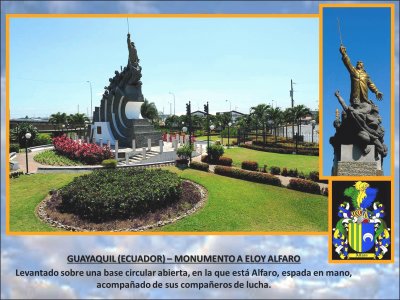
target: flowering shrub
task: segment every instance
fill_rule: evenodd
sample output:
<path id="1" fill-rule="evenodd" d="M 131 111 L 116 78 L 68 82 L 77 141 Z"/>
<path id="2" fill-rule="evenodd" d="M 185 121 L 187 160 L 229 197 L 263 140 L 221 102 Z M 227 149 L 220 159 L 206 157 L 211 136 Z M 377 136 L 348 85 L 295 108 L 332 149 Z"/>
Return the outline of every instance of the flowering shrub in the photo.
<path id="1" fill-rule="evenodd" d="M 72 159 L 81 161 L 87 164 L 99 164 L 104 160 L 112 157 L 111 150 L 107 146 L 101 147 L 95 144 L 83 143 L 79 141 L 75 141 L 69 138 L 65 135 L 53 138 L 53 144 L 56 151 L 60 154 Z"/>
<path id="2" fill-rule="evenodd" d="M 260 183 L 268 184 L 270 185 L 281 186 L 281 182 L 279 178 L 273 175 L 266 173 L 250 171 L 230 167 L 222 166 L 216 166 L 214 170 L 215 174 L 250 181 Z"/>
<path id="3" fill-rule="evenodd" d="M 232 160 L 232 159 L 228 157 L 227 157 L 224 156 L 220 157 L 216 163 L 218 165 L 228 166 L 232 166 L 233 161 Z"/>
<path id="4" fill-rule="evenodd" d="M 209 171 L 209 165 L 206 163 L 194 161 L 193 160 L 190 164 L 190 168 L 191 168 L 207 172 Z"/>
<path id="5" fill-rule="evenodd" d="M 258 171 L 259 165 L 258 167 L 258 163 L 254 161 L 243 161 L 241 165 L 242 169 L 252 171 Z"/>
<path id="6" fill-rule="evenodd" d="M 315 182 L 307 180 L 297 178 L 293 178 L 291 179 L 290 179 L 288 187 L 291 189 L 292 189 L 304 192 L 316 194 L 320 194 L 321 192 L 320 186 Z"/>

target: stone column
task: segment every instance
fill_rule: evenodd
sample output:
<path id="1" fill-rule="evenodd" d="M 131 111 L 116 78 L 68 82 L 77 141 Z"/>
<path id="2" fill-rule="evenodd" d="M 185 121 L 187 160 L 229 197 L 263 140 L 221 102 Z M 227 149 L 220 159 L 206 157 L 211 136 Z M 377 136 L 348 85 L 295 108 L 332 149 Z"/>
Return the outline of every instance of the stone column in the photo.
<path id="1" fill-rule="evenodd" d="M 163 142 L 161 139 L 159 142 L 159 149 L 160 147 L 159 153 L 162 154 L 163 152 Z"/>
<path id="2" fill-rule="evenodd" d="M 127 152 L 125 152 L 125 157 L 126 165 L 129 165 L 129 153 Z"/>
<path id="3" fill-rule="evenodd" d="M 135 152 L 136 150 L 136 142 L 134 138 L 132 141 L 132 151 Z"/>
<path id="4" fill-rule="evenodd" d="M 143 147 L 142 149 L 142 153 L 143 159 L 146 159 L 146 147 Z"/>
<path id="5" fill-rule="evenodd" d="M 171 134 L 167 133 L 166 138 L 166 142 L 170 142 L 170 135 Z"/>
<path id="6" fill-rule="evenodd" d="M 118 144 L 118 140 L 115 140 L 115 159 L 118 160 L 118 153 L 119 149 Z"/>
<path id="7" fill-rule="evenodd" d="M 203 152 L 203 146 L 204 145 L 200 144 L 200 154 L 204 153 Z"/>
<path id="8" fill-rule="evenodd" d="M 88 136 L 86 139 L 87 144 L 88 143 L 90 143 L 90 138 Z"/>
<path id="9" fill-rule="evenodd" d="M 151 151 L 151 140 L 149 137 L 148 142 L 148 151 Z"/>
<path id="10" fill-rule="evenodd" d="M 107 145 L 109 149 L 111 146 L 111 141 L 109 140 L 107 140 Z"/>
<path id="11" fill-rule="evenodd" d="M 175 139 L 179 141 L 179 136 L 180 138 L 179 134 L 176 134 L 175 137 Z"/>
<path id="12" fill-rule="evenodd" d="M 103 147 L 103 140 L 101 137 L 99 140 L 100 147 Z"/>
<path id="13" fill-rule="evenodd" d="M 92 141 L 93 144 L 96 144 L 96 138 L 93 138 Z"/>
<path id="14" fill-rule="evenodd" d="M 174 150 L 177 151 L 178 145 L 178 140 L 174 140 Z"/>

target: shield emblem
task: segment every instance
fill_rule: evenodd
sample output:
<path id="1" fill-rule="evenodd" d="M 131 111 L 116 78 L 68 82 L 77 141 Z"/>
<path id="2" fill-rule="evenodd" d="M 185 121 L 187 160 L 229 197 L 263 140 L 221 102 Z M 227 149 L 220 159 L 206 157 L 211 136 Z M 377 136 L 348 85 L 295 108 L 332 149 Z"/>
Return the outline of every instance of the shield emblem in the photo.
<path id="1" fill-rule="evenodd" d="M 349 223 L 349 231 L 348 236 L 350 247 L 354 250 L 358 252 L 365 252 L 371 249 L 374 245 L 374 234 L 375 232 L 373 223 L 360 223 L 362 224 L 354 223 Z"/>

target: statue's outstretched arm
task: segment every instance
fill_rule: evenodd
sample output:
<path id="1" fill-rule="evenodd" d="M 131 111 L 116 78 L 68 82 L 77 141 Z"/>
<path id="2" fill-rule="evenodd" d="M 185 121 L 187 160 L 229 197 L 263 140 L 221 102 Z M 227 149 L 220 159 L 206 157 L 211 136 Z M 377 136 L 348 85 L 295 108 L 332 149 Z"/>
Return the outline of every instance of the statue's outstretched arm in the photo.
<path id="1" fill-rule="evenodd" d="M 370 90 L 374 93 L 375 93 L 376 97 L 378 100 L 382 100 L 383 99 L 383 95 L 378 89 L 375 84 L 374 84 L 370 78 L 368 78 L 367 85 Z"/>
<path id="2" fill-rule="evenodd" d="M 341 45 L 339 50 L 342 55 L 342 60 L 344 64 L 350 73 L 354 73 L 355 72 L 355 68 L 351 63 L 349 56 L 347 54 L 346 48 L 342 45 Z"/>

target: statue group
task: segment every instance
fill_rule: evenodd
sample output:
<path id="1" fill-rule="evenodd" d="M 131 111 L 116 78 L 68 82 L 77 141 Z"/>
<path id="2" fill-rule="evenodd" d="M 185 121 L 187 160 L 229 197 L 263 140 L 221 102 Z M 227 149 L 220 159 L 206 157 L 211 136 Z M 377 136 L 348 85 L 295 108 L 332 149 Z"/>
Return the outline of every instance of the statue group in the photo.
<path id="1" fill-rule="evenodd" d="M 119 71 L 115 70 L 113 78 L 109 78 L 109 85 L 104 87 L 105 90 L 99 107 L 95 107 L 93 114 L 93 123 L 91 127 L 91 136 L 96 142 L 109 140 L 112 146 L 117 140 L 120 146 L 130 147 L 134 139 L 137 147 L 146 147 L 150 138 L 153 146 L 157 145 L 161 137 L 161 133 L 155 129 L 153 125 L 146 119 L 141 119 L 140 108 L 144 101 L 142 90 L 141 74 L 142 69 L 140 65 L 137 50 L 128 32 L 127 38 L 128 54 L 128 62 L 126 66 Z"/>
<path id="2" fill-rule="evenodd" d="M 350 75 L 351 83 L 351 90 L 348 106 L 338 90 L 334 93 L 343 109 L 341 114 L 336 109 L 336 118 L 333 125 L 336 130 L 336 134 L 329 139 L 334 149 L 334 166 L 332 170 L 332 175 L 383 175 L 382 170 L 382 166 L 383 158 L 387 156 L 388 149 L 384 142 L 384 130 L 378 106 L 368 97 L 369 90 L 374 93 L 378 101 L 383 100 L 383 95 L 378 89 L 365 70 L 363 62 L 359 61 L 353 66 L 345 48 L 342 44 L 339 49 L 342 56 L 342 60 Z M 340 162 L 344 162 L 344 157 L 352 157 L 345 165 L 340 166 Z M 342 145 L 351 145 L 351 148 L 347 148 Z M 350 151 L 353 153 L 342 153 L 345 151 Z M 375 166 L 372 160 L 375 159 Z M 366 165 L 370 163 L 369 167 Z"/>

